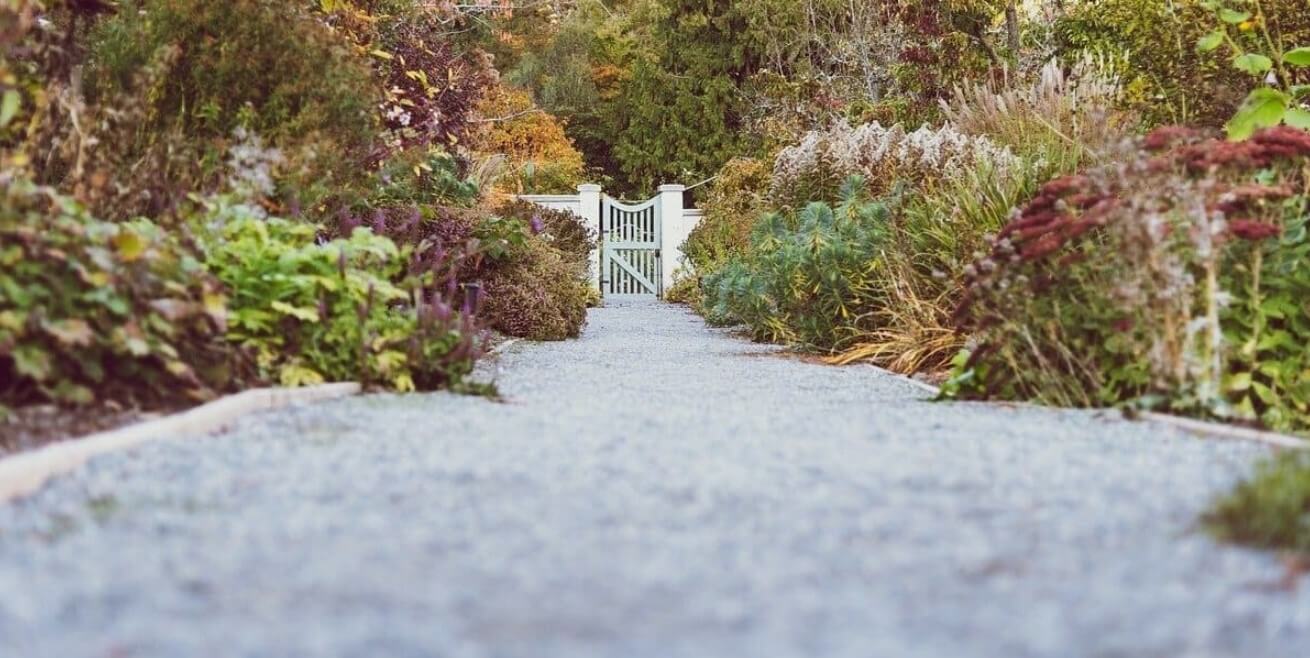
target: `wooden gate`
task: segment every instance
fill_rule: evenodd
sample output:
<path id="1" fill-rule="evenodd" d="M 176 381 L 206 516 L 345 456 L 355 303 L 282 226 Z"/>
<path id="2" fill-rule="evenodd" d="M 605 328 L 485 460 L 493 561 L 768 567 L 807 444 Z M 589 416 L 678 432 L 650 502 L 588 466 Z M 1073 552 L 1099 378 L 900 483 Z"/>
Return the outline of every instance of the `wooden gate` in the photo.
<path id="1" fill-rule="evenodd" d="M 601 203 L 601 240 L 603 244 L 601 266 L 601 286 L 605 298 L 644 297 L 656 297 L 662 295 L 660 196 L 639 204 L 629 205 L 605 196 Z"/>

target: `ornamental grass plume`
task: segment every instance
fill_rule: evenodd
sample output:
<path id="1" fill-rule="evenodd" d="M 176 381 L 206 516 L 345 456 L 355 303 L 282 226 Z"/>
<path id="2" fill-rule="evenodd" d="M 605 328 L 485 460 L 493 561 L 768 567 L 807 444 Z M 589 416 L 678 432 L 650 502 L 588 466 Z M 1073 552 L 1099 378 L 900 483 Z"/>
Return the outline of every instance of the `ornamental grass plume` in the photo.
<path id="1" fill-rule="evenodd" d="M 1026 83 L 1007 74 L 1002 79 L 957 86 L 951 98 L 940 101 L 941 109 L 950 126 L 968 135 L 981 135 L 1018 153 L 1040 157 L 1049 173 L 1070 172 L 1087 160 L 1100 161 L 1133 132 L 1135 118 L 1117 108 L 1121 91 L 1119 81 L 1107 62 L 1089 55 L 1067 69 L 1061 62 L 1053 60 L 1043 67 L 1035 80 Z"/>
<path id="2" fill-rule="evenodd" d="M 769 194 L 774 202 L 784 207 L 799 208 L 811 201 L 834 199 L 843 181 L 856 174 L 867 181 L 870 195 L 876 198 L 889 192 L 895 183 L 920 186 L 959 175 L 985 162 L 997 176 L 1008 176 L 1011 170 L 1019 166 L 1019 161 L 1009 150 L 984 137 L 966 135 L 951 127 L 933 128 L 925 126 L 909 133 L 898 124 L 889 128 L 875 122 L 852 128 L 845 124 L 838 124 L 828 130 L 809 132 L 797 145 L 782 150 L 775 159 Z"/>

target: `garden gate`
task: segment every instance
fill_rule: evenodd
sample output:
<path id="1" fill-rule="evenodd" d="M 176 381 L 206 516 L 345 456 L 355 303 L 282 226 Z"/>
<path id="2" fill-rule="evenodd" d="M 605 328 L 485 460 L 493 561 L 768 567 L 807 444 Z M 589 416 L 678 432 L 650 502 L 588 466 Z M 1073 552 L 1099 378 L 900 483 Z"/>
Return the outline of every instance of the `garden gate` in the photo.
<path id="1" fill-rule="evenodd" d="M 660 210 L 661 195 L 632 206 L 604 195 L 601 204 L 601 241 L 603 246 L 601 261 L 601 286 L 603 295 L 608 298 L 639 297 L 657 297 L 662 293 L 661 232 L 662 217 Z"/>
<path id="2" fill-rule="evenodd" d="M 660 186 L 656 197 L 642 203 L 630 204 L 610 198 L 599 184 L 578 185 L 578 194 L 521 195 L 517 198 L 549 208 L 574 213 L 587 226 L 599 232 L 601 247 L 591 252 L 589 260 L 589 275 L 592 283 L 605 298 L 659 297 L 673 285 L 674 269 L 682 260 L 681 246 L 703 216 L 703 212 L 685 205 L 686 186 L 673 184 Z"/>

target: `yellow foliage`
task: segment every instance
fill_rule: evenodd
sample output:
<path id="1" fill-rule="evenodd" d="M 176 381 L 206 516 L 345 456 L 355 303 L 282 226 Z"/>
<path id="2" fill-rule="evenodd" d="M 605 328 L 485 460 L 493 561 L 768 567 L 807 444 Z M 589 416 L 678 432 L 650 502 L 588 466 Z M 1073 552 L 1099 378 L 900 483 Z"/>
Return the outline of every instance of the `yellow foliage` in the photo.
<path id="1" fill-rule="evenodd" d="M 529 93 L 501 85 L 490 90 L 478 106 L 480 121 L 470 135 L 469 147 L 479 154 L 503 156 L 507 161 L 507 170 L 496 183 L 496 190 L 508 193 L 537 193 L 572 192 L 583 180 L 585 167 L 583 157 L 565 133 L 564 125 L 559 119 L 536 108 Z"/>

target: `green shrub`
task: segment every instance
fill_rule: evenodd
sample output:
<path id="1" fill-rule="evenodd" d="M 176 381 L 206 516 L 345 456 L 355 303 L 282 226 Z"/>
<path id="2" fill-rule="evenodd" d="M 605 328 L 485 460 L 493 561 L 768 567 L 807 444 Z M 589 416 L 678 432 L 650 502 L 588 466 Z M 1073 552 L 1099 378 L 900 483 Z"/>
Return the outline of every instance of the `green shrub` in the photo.
<path id="1" fill-rule="evenodd" d="M 875 270 L 881 265 L 880 249 L 886 243 L 890 213 L 886 206 L 866 200 L 863 180 L 855 176 L 844 185 L 841 204 L 836 209 L 817 201 L 797 214 L 770 214 L 756 226 L 749 255 L 731 259 L 724 267 L 707 277 L 704 283 L 706 315 L 713 323 L 743 323 L 756 339 L 785 342 L 808 349 L 831 349 L 840 346 L 854 334 L 870 308 L 878 303 L 878 291 L 871 285 Z"/>
<path id="2" fill-rule="evenodd" d="M 147 405 L 181 398 L 202 399 L 242 381 L 249 374 L 240 356 L 222 339 L 226 312 L 221 284 L 206 273 L 204 265 L 177 235 L 144 220 L 115 224 L 95 219 L 71 199 L 26 181 L 8 179 L 0 193 L 0 382 L 0 401 L 14 405 L 50 401 L 79 404 L 100 399 Z"/>
<path id="3" fill-rule="evenodd" d="M 1298 451 L 1285 454 L 1261 465 L 1253 477 L 1216 502 L 1203 519 L 1207 527 L 1219 538 L 1260 548 L 1291 550 L 1310 554 L 1310 452 Z"/>
<path id="4" fill-rule="evenodd" d="M 396 154 L 384 163 L 377 176 L 377 184 L 369 196 L 365 205 L 372 208 L 392 209 L 415 206 L 422 207 L 444 206 L 449 207 L 471 207 L 479 199 L 481 192 L 476 182 L 461 173 L 461 166 L 452 155 L 439 148 L 426 149 L 416 149 Z"/>
<path id="5" fill-rule="evenodd" d="M 963 329 L 976 332 L 977 349 L 961 363 L 951 387 L 961 394 L 1035 399 L 1061 405 L 1107 405 L 1125 401 L 1222 418 L 1257 422 L 1282 430 L 1310 430 L 1310 385 L 1304 375 L 1310 367 L 1303 345 L 1310 341 L 1310 274 L 1305 265 L 1310 249 L 1306 189 L 1310 134 L 1286 127 L 1264 131 L 1245 143 L 1209 140 L 1180 129 L 1159 130 L 1145 140 L 1143 153 L 1125 164 L 1100 168 L 1049 183 L 995 239 L 990 253 L 969 269 L 968 293 L 958 312 Z"/>
<path id="6" fill-rule="evenodd" d="M 1225 126 L 1230 139 L 1245 139 L 1258 129 L 1282 124 L 1310 130 L 1310 111 L 1303 102 L 1310 92 L 1310 34 L 1283 31 L 1293 26 L 1282 24 L 1278 15 L 1265 13 L 1265 3 L 1258 0 L 1230 0 L 1206 4 L 1213 12 L 1214 30 L 1197 41 L 1198 52 L 1221 52 L 1232 68 L 1249 76 L 1250 93 Z M 1310 20 L 1306 20 L 1301 27 L 1310 28 Z M 1271 9 L 1277 9 L 1276 3 L 1270 2 Z M 1304 5 L 1298 13 L 1305 14 Z"/>
<path id="7" fill-rule="evenodd" d="M 986 161 L 915 193 L 906 191 L 891 222 L 892 229 L 882 252 L 882 265 L 873 273 L 870 285 L 880 291 L 880 302 L 869 310 L 860 328 L 833 361 L 840 364 L 869 361 L 901 373 L 944 370 L 953 356 L 963 347 L 965 336 L 955 330 L 950 315 L 963 293 L 964 270 L 986 246 L 988 238 L 1005 225 L 1013 207 L 1030 197 L 1038 182 L 1040 167 L 1025 159 L 1024 164 L 998 173 Z"/>
<path id="8" fill-rule="evenodd" d="M 437 282 L 405 278 L 406 255 L 391 241 L 365 228 L 355 228 L 349 236 L 320 244 L 314 226 L 275 218 L 262 218 L 249 207 L 218 202 L 200 220 L 208 230 L 203 242 L 209 268 L 231 291 L 228 339 L 253 351 L 262 374 L 287 386 L 356 379 L 368 383 L 381 383 L 401 391 L 458 384 L 479 354 L 479 333 L 471 316 L 477 300 L 471 300 L 458 312 L 449 299 L 440 297 Z"/>
<path id="9" fill-rule="evenodd" d="M 735 158 L 723 166 L 712 186 L 704 204 L 704 216 L 691 233 L 683 246 L 683 251 L 693 271 L 698 275 L 709 274 L 733 257 L 744 255 L 750 247 L 750 237 L 756 221 L 767 211 L 766 196 L 770 181 L 770 167 L 766 162 L 748 158 Z"/>
<path id="10" fill-rule="evenodd" d="M 21 138 L 26 116 L 31 110 L 33 96 L 43 93 L 40 84 L 26 67 L 12 55 L 21 52 L 30 58 L 34 49 L 28 42 L 28 35 L 36 23 L 38 6 L 34 0 L 6 0 L 0 3 L 0 153 Z M 0 162 L 0 167 L 10 166 L 5 156 Z"/>

